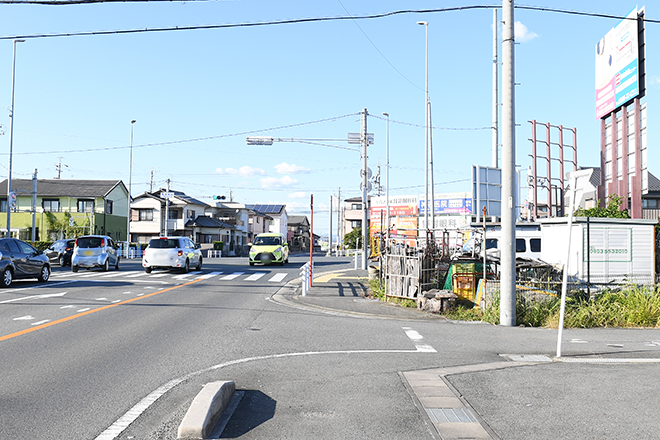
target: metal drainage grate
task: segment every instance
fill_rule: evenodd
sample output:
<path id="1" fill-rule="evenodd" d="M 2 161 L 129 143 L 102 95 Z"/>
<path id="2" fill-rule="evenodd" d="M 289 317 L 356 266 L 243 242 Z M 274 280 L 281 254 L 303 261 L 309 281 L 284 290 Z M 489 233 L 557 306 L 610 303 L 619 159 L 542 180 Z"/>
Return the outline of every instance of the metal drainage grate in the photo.
<path id="1" fill-rule="evenodd" d="M 426 411 L 432 422 L 437 423 L 479 423 L 469 409 L 465 408 L 445 409 L 432 409 L 426 408 Z"/>

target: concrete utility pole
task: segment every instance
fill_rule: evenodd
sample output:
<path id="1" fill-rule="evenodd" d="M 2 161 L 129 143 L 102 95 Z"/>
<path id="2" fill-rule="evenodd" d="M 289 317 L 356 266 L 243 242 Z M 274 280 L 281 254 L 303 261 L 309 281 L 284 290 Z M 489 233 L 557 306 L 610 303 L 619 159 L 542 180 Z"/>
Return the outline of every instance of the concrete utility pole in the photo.
<path id="1" fill-rule="evenodd" d="M 333 238 L 332 230 L 333 226 L 332 224 L 333 210 L 333 197 L 334 196 L 330 195 L 329 206 L 329 246 L 327 254 L 327 256 L 332 256 Z"/>
<path id="2" fill-rule="evenodd" d="M 515 82 L 514 61 L 514 0 L 503 0 L 502 75 L 503 86 L 502 92 L 502 214 L 501 231 L 502 235 L 501 260 L 501 282 L 500 325 L 509 326 L 516 326 L 516 295 L 515 286 L 516 282 L 515 261 L 515 211 L 517 203 L 515 190 L 515 93 L 514 86 Z"/>
<path id="3" fill-rule="evenodd" d="M 340 256 L 339 249 L 343 249 L 343 242 L 342 238 L 343 234 L 343 226 L 342 205 L 341 192 L 341 188 L 338 188 L 338 194 L 337 201 L 338 199 L 337 220 L 337 241 L 338 239 L 337 256 Z"/>
<path id="4" fill-rule="evenodd" d="M 164 228 L 165 232 L 164 236 L 166 236 L 167 237 L 169 232 L 168 228 L 169 210 L 169 196 L 166 200 L 165 222 Z M 166 182 L 167 182 L 167 191 L 169 194 L 170 190 L 170 179 L 168 178 Z"/>
<path id="5" fill-rule="evenodd" d="M 37 169 L 35 169 L 32 180 L 32 185 L 33 183 L 32 190 L 32 225 L 31 240 L 33 244 L 36 240 L 36 214 L 37 192 Z"/>
<path id="6" fill-rule="evenodd" d="M 493 104 L 492 113 L 492 168 L 498 168 L 498 146 L 499 148 L 498 141 L 498 114 L 499 112 L 498 99 L 498 33 L 497 9 L 493 9 L 493 77 L 492 106 Z"/>
<path id="7" fill-rule="evenodd" d="M 362 158 L 363 163 L 362 172 L 362 231 L 363 243 L 362 250 L 363 254 L 362 263 L 362 270 L 367 270 L 367 254 L 369 233 L 367 224 L 368 218 L 367 201 L 368 183 L 368 160 L 367 151 L 369 142 L 367 132 L 367 117 L 368 113 L 365 107 L 362 112 L 361 135 L 361 140 L 363 145 Z"/>

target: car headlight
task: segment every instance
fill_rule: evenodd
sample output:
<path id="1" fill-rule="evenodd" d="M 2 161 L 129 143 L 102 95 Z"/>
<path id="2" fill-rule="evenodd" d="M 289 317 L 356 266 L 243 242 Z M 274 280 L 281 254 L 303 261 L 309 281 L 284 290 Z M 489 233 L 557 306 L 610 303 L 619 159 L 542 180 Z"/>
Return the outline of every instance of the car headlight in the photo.
<path id="1" fill-rule="evenodd" d="M 277 248 L 272 252 L 277 253 L 281 253 L 282 251 L 282 247 L 279 247 Z"/>
<path id="2" fill-rule="evenodd" d="M 258 253 L 256 249 L 252 248 L 251 247 L 249 252 L 252 256 L 253 255 Z"/>

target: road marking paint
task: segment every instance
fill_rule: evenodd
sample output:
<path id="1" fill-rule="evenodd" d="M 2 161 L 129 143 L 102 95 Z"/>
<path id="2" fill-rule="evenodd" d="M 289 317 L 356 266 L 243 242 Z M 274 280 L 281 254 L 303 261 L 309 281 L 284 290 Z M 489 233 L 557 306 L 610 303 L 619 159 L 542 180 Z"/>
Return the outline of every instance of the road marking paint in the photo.
<path id="1" fill-rule="evenodd" d="M 251 275 L 246 278 L 246 281 L 255 281 L 267 274 L 262 272 L 258 272 Z"/>
<path id="2" fill-rule="evenodd" d="M 108 278 L 120 276 L 124 274 L 123 272 L 117 272 L 113 273 L 101 275 L 100 276 L 104 278 Z"/>
<path id="3" fill-rule="evenodd" d="M 172 278 L 177 279 L 181 280 L 185 278 L 190 276 L 189 272 L 188 274 L 177 275 Z"/>
<path id="4" fill-rule="evenodd" d="M 433 353 L 437 352 L 433 347 L 427 344 L 422 343 L 420 342 L 424 339 L 423 336 L 413 329 L 409 327 L 402 327 L 406 334 L 415 344 L 416 349 L 418 352 L 422 352 Z"/>
<path id="5" fill-rule="evenodd" d="M 222 280 L 233 280 L 240 276 L 244 274 L 244 272 L 235 272 L 233 273 L 220 278 Z"/>
<path id="6" fill-rule="evenodd" d="M 579 339 L 571 339 L 570 343 L 583 344 L 588 343 L 587 341 Z"/>
<path id="7" fill-rule="evenodd" d="M 91 308 L 85 308 L 77 310 L 78 313 L 85 312 L 91 310 Z"/>
<path id="8" fill-rule="evenodd" d="M 95 300 L 100 301 L 109 301 L 109 299 L 104 297 L 102 298 L 98 298 Z"/>
<path id="9" fill-rule="evenodd" d="M 129 291 L 127 291 L 125 292 L 121 293 L 125 295 L 127 294 L 131 294 L 133 292 Z"/>
<path id="10" fill-rule="evenodd" d="M 0 341 L 8 340 L 31 332 L 39 330 L 85 316 L 111 308 L 126 304 L 173 290 L 193 284 L 199 281 L 201 281 L 198 279 L 179 285 L 173 286 L 147 294 L 139 298 L 137 297 L 131 298 L 115 304 L 110 304 L 94 309 L 87 310 L 55 321 L 50 321 L 41 325 L 35 326 L 31 328 L 2 336 L 0 336 Z"/>
<path id="11" fill-rule="evenodd" d="M 154 278 L 163 277 L 169 275 L 166 273 L 162 273 L 158 274 L 154 274 L 150 275 L 150 278 Z"/>
<path id="12" fill-rule="evenodd" d="M 208 279 L 221 274 L 224 272 L 219 271 L 221 272 L 213 272 L 203 275 L 202 275 L 198 278 L 203 279 Z"/>
<path id="13" fill-rule="evenodd" d="M 36 319 L 34 317 L 30 315 L 25 315 L 27 316 L 18 317 L 13 319 L 14 321 L 25 320 L 32 320 Z"/>
<path id="14" fill-rule="evenodd" d="M 138 273 L 134 273 L 130 275 L 125 276 L 128 278 L 130 278 L 141 277 L 147 275 L 146 272 L 140 272 Z"/>
<path id="15" fill-rule="evenodd" d="M 9 300 L 1 301 L 0 304 L 2 304 L 31 299 L 38 299 L 56 297 L 60 297 L 64 296 L 67 292 L 61 292 L 63 293 L 51 294 L 35 295 L 24 297 L 18 298 L 14 298 Z"/>
<path id="16" fill-rule="evenodd" d="M 60 307 L 60 309 L 65 309 L 72 308 L 76 307 L 73 305 L 68 305 Z"/>
<path id="17" fill-rule="evenodd" d="M 113 305 L 115 303 L 121 302 L 121 300 L 116 300 L 112 301 Z"/>
<path id="18" fill-rule="evenodd" d="M 47 320 L 38 321 L 30 324 L 33 326 L 36 326 L 41 325 L 47 323 L 51 321 L 50 319 L 45 319 Z"/>
<path id="19" fill-rule="evenodd" d="M 287 275 L 287 273 L 278 273 L 268 280 L 270 281 L 268 282 L 281 282 Z"/>

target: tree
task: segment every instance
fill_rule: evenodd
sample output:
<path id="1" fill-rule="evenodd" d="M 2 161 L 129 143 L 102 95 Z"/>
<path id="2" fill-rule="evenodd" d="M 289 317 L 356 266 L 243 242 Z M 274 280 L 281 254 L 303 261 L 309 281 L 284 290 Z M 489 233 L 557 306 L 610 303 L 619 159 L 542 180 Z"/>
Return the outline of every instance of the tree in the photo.
<path id="1" fill-rule="evenodd" d="M 623 201 L 623 198 L 613 194 L 608 197 L 607 205 L 603 207 L 598 206 L 593 208 L 586 209 L 581 207 L 576 210 L 574 214 L 577 217 L 590 217 L 613 218 L 630 218 L 628 210 L 621 210 L 620 207 Z"/>
<path id="2" fill-rule="evenodd" d="M 362 244 L 362 228 L 355 228 L 349 233 L 344 236 L 344 246 L 348 249 L 355 249 L 359 248 Z"/>

